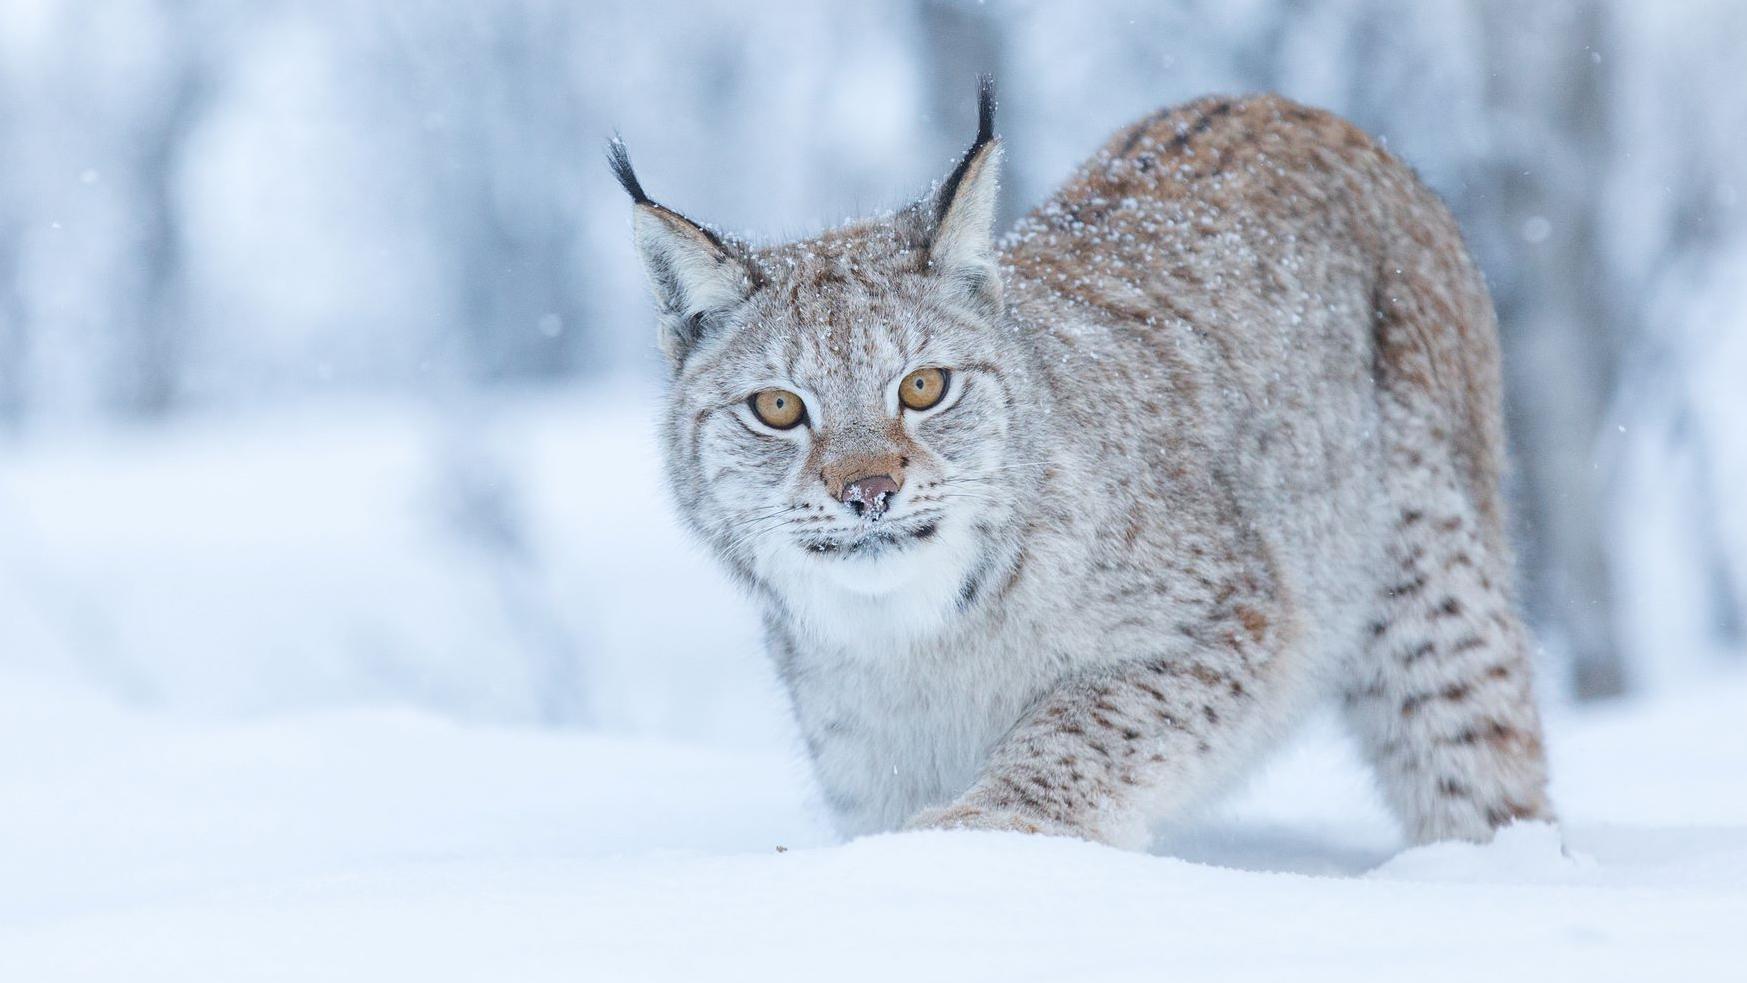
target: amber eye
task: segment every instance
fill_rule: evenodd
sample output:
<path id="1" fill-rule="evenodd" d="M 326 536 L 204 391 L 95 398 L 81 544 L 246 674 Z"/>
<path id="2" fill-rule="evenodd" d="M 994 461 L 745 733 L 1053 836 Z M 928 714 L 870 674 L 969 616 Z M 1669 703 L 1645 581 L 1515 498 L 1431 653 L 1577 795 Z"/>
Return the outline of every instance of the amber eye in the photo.
<path id="1" fill-rule="evenodd" d="M 799 396 L 792 392 L 780 389 L 767 389 L 754 394 L 748 401 L 751 408 L 760 421 L 773 428 L 781 430 L 790 429 L 805 420 L 805 408 Z"/>
<path id="2" fill-rule="evenodd" d="M 905 407 L 912 410 L 926 410 L 938 404 L 946 393 L 948 378 L 948 370 L 937 368 L 922 368 L 911 373 L 902 380 L 899 389 L 900 400 Z"/>

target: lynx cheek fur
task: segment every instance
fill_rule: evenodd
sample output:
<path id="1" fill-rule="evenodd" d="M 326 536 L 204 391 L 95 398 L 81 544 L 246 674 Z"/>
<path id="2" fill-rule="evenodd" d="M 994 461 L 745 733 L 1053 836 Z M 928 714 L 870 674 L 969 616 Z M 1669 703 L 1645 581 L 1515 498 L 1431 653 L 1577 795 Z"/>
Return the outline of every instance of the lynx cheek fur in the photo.
<path id="1" fill-rule="evenodd" d="M 937 192 L 897 214 L 756 250 L 648 199 L 617 143 L 611 163 L 634 202 L 634 234 L 659 304 L 660 340 L 673 372 L 664 433 L 670 478 L 686 520 L 762 604 L 769 641 L 827 801 L 846 835 L 918 826 L 1016 829 L 1140 845 L 1150 825 L 1216 789 L 1324 698 L 1338 701 L 1412 839 L 1486 838 L 1497 825 L 1551 814 L 1525 632 L 1515 613 L 1499 475 L 1503 466 L 1496 325 L 1488 296 L 1449 213 L 1409 170 L 1344 120 L 1273 97 L 1210 98 L 1157 113 L 1119 133 L 1001 244 L 992 236 L 1002 147 L 993 135 L 993 93 L 984 82 L 978 138 Z"/>

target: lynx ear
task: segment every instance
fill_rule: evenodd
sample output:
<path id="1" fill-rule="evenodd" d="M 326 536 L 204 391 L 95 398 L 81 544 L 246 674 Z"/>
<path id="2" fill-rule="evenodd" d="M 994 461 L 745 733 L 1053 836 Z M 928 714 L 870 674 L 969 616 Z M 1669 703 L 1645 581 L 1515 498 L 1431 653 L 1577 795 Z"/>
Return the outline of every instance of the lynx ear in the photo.
<path id="1" fill-rule="evenodd" d="M 994 108 L 993 80 L 987 76 L 979 78 L 979 127 L 976 139 L 936 194 L 933 204 L 933 225 L 928 245 L 931 270 L 958 280 L 978 303 L 998 313 L 1001 291 L 994 238 L 1002 147 L 993 134 Z"/>
<path id="2" fill-rule="evenodd" d="M 660 346 L 676 368 L 719 319 L 746 300 L 762 280 L 745 248 L 724 238 L 647 197 L 635 175 L 623 143 L 615 138 L 608 148 L 609 166 L 634 203 L 633 227 L 635 242 L 654 293 L 660 320 Z"/>

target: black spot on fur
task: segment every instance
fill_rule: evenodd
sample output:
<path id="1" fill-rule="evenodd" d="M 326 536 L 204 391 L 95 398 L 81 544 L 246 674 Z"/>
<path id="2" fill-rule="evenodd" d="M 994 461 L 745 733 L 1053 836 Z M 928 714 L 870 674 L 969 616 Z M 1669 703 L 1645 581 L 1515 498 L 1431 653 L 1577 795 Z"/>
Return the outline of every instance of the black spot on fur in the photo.
<path id="1" fill-rule="evenodd" d="M 1005 783 L 1011 794 L 1020 806 L 1034 815 L 1047 815 L 1049 811 L 1045 802 L 1029 790 L 1012 782 Z"/>
<path id="2" fill-rule="evenodd" d="M 1196 136 L 1207 131 L 1216 119 L 1229 113 L 1236 107 L 1229 101 L 1222 101 L 1209 110 L 1193 124 L 1175 136 L 1170 145 L 1171 151 L 1180 151 Z M 1176 107 L 1166 107 L 1155 112 L 1134 128 L 1129 138 L 1115 154 L 1119 157 L 1127 157 L 1151 129 L 1176 111 Z M 1147 170 L 1153 161 L 1146 157 L 1141 164 L 1141 170 Z"/>
<path id="3" fill-rule="evenodd" d="M 962 612 L 968 611 L 973 605 L 980 590 L 981 582 L 981 571 L 973 571 L 972 575 L 968 577 L 960 587 L 957 607 Z"/>
<path id="4" fill-rule="evenodd" d="M 1170 106 L 1155 111 L 1134 128 L 1129 138 L 1116 152 L 1116 156 L 1125 157 L 1134 150 L 1140 141 L 1153 126 L 1160 122 L 1174 110 Z M 1139 167 L 1144 171 L 1150 168 L 1152 161 L 1151 156 L 1142 156 Z"/>
<path id="5" fill-rule="evenodd" d="M 1231 112 L 1234 107 L 1229 101 L 1223 101 L 1211 109 L 1187 130 L 1177 135 L 1173 140 L 1170 146 L 1173 151 L 1184 149 L 1194 137 L 1206 132 L 1212 125 L 1214 120 Z"/>
<path id="6" fill-rule="evenodd" d="M 958 609 L 962 612 L 970 611 L 982 590 L 984 584 L 991 572 L 994 558 L 985 554 L 960 586 L 958 601 Z"/>
<path id="7" fill-rule="evenodd" d="M 1386 593 L 1389 597 L 1409 596 L 1417 593 L 1426 585 L 1426 578 L 1423 574 L 1411 580 L 1396 585 L 1388 589 Z"/>

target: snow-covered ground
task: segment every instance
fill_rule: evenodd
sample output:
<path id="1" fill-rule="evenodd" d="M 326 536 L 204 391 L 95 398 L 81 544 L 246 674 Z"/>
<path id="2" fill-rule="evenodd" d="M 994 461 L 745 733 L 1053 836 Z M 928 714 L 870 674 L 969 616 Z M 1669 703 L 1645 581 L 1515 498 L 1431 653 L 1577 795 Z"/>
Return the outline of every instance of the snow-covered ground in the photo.
<path id="1" fill-rule="evenodd" d="M 998 834 L 908 834 L 838 844 L 823 820 L 757 648 L 754 620 L 670 520 L 658 486 L 647 393 L 619 387 L 582 400 L 558 395 L 457 418 L 347 405 L 287 418 L 194 421 L 163 432 L 44 439 L 0 447 L 0 981 L 932 979 L 1739 979 L 1747 960 L 1747 675 L 1716 669 L 1602 709 L 1551 708 L 1550 737 L 1563 828 L 1513 827 L 1490 846 L 1445 845 L 1406 851 L 1339 733 L 1321 721 L 1226 804 L 1162 835 L 1152 855 Z"/>
<path id="2" fill-rule="evenodd" d="M 789 754 L 449 722 L 407 710 L 305 713 L 245 723 L 187 723 L 127 711 L 51 690 L 8 687 L 0 722 L 0 980 L 88 980 L 1313 979 L 1738 979 L 1747 951 L 1747 740 L 1740 725 L 1747 679 L 1737 678 L 1681 701 L 1554 719 L 1557 792 L 1566 827 L 1512 827 L 1490 846 L 1444 845 L 1401 852 L 1361 773 L 1338 740 L 1316 731 L 1274 763 L 1238 801 L 1165 838 L 1154 856 L 1010 834 L 902 834 L 835 845 L 812 806 L 802 771 Z"/>

